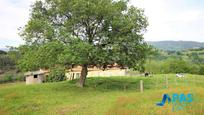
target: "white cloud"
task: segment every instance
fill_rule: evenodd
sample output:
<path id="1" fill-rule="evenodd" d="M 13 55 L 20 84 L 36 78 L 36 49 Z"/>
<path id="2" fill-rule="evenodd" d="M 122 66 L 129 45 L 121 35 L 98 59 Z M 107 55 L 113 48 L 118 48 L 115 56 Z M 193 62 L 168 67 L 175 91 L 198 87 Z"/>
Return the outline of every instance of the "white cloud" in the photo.
<path id="1" fill-rule="evenodd" d="M 147 15 L 149 23 L 148 32 L 144 35 L 145 39 L 149 41 L 166 40 L 187 40 L 204 41 L 203 37 L 204 35 L 204 1 L 202 0 L 130 0 L 132 4 L 141 8 L 145 8 L 145 14 Z M 28 20 L 29 16 L 29 12 L 30 6 L 35 0 L 0 0 L 0 47 L 4 47 L 7 45 L 13 45 L 15 46 L 23 43 L 23 41 L 18 34 L 17 28 L 24 26 Z"/>
<path id="2" fill-rule="evenodd" d="M 0 46 L 3 47 L 7 46 L 8 45 L 13 45 L 15 46 L 20 44 L 24 42 L 23 41 L 18 34 L 20 32 L 16 29 L 25 25 L 29 17 L 29 11 L 31 3 L 35 1 L 33 0 L 0 0 Z"/>
<path id="3" fill-rule="evenodd" d="M 150 41 L 167 40 L 187 40 L 204 41 L 202 38 L 204 36 L 204 32 L 200 32 L 204 30 L 204 2 L 202 2 L 198 0 L 131 0 L 131 3 L 135 6 L 145 9 L 145 13 L 148 18 L 149 23 L 148 32 L 144 35 L 145 39 Z"/>

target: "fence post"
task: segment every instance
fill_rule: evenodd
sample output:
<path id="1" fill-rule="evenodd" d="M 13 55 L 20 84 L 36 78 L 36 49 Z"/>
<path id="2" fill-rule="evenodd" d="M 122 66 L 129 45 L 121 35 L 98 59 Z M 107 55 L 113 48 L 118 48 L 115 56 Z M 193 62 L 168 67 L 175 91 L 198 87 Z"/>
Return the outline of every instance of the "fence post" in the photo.
<path id="1" fill-rule="evenodd" d="M 143 80 L 140 80 L 140 91 L 142 94 L 143 90 Z"/>
<path id="2" fill-rule="evenodd" d="M 165 78 L 166 88 L 168 88 L 168 79 L 166 75 Z"/>

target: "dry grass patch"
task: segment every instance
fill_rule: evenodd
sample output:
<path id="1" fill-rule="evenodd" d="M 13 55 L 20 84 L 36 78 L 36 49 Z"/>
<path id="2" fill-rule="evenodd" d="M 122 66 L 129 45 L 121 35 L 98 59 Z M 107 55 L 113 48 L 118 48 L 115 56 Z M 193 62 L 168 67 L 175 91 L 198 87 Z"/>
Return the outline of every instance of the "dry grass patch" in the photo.
<path id="1" fill-rule="evenodd" d="M 4 109 L 0 108 L 0 115 L 9 115 Z"/>
<path id="2" fill-rule="evenodd" d="M 76 104 L 72 104 L 74 105 L 70 105 L 68 106 L 62 107 L 57 110 L 57 114 L 62 115 L 68 115 L 73 112 L 78 111 L 76 110 L 80 109 L 80 105 Z"/>

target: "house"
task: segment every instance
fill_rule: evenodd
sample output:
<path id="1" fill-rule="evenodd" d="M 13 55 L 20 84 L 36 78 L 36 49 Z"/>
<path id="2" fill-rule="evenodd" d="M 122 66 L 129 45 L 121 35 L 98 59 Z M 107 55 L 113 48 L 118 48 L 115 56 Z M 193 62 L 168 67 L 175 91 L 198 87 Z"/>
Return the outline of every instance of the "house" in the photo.
<path id="1" fill-rule="evenodd" d="M 115 66 L 111 67 L 109 67 L 104 70 L 102 70 L 96 67 L 90 67 L 88 68 L 88 72 L 87 77 L 102 77 L 119 76 L 126 76 L 127 74 L 127 69 L 120 69 L 119 67 Z M 26 79 L 26 84 L 36 84 L 45 82 L 48 75 L 49 75 L 49 71 L 47 70 L 43 70 L 41 69 L 38 71 L 29 72 L 25 73 Z M 75 66 L 74 68 L 67 70 L 67 73 L 66 71 L 65 75 L 67 79 L 68 80 L 72 80 L 78 78 L 80 78 L 81 72 L 82 67 L 80 66 Z"/>
<path id="2" fill-rule="evenodd" d="M 25 73 L 26 79 L 26 84 L 37 84 L 42 83 L 46 81 L 46 77 L 48 76 L 49 72 L 45 70 L 38 70 L 40 71 L 29 72 Z"/>
<path id="3" fill-rule="evenodd" d="M 115 66 L 108 68 L 104 70 L 102 70 L 96 67 L 92 67 L 88 68 L 88 72 L 87 77 L 103 77 L 118 76 L 126 76 L 127 74 L 127 69 L 122 69 L 116 66 Z M 68 73 L 66 73 L 66 76 L 68 80 L 70 80 L 74 79 L 79 78 L 81 74 L 81 70 L 82 68 L 81 66 L 77 66 L 77 67 L 70 69 Z"/>

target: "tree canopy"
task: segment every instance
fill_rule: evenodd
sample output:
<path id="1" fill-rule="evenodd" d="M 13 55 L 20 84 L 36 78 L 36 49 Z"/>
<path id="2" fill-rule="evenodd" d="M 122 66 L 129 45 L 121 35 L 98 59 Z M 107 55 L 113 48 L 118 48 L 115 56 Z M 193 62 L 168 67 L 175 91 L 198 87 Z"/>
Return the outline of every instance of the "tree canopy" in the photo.
<path id="1" fill-rule="evenodd" d="M 144 14 L 144 11 L 133 6 L 129 6 L 127 0 L 46 0 L 42 1 L 38 1 L 33 4 L 29 21 L 22 30 L 20 34 L 24 39 L 29 47 L 32 47 L 22 58 L 20 62 L 21 68 L 27 70 L 39 67 L 50 67 L 56 64 L 73 65 L 81 65 L 82 69 L 79 86 L 83 87 L 85 82 L 88 66 L 94 65 L 100 68 L 104 68 L 108 65 L 112 65 L 116 63 L 122 67 L 133 67 L 144 61 L 146 56 L 147 46 L 146 42 L 144 42 L 143 35 L 148 25 L 147 20 Z M 25 60 L 32 60 L 32 62 L 28 61 Z"/>

